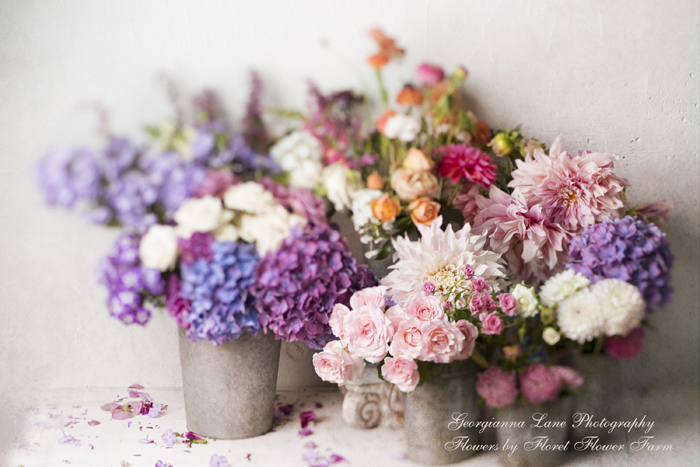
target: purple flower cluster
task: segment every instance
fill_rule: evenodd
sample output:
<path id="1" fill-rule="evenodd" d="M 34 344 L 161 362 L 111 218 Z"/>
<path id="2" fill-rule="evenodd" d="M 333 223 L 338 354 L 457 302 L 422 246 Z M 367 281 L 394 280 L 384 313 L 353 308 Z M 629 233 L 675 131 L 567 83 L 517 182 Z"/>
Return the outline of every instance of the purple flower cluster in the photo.
<path id="1" fill-rule="evenodd" d="M 567 267 L 585 275 L 594 283 L 606 278 L 617 278 L 635 285 L 643 295 L 649 311 L 671 301 L 674 293 L 670 285 L 670 272 L 674 259 L 665 235 L 655 224 L 647 224 L 634 217 L 628 217 L 603 222 L 586 228 L 581 235 L 572 239 L 569 249 L 569 261 Z"/>
<path id="2" fill-rule="evenodd" d="M 270 177 L 263 177 L 260 182 L 266 190 L 270 191 L 277 200 L 286 208 L 290 211 L 303 217 L 311 223 L 316 224 L 327 223 L 326 210 L 326 205 L 322 198 L 316 195 L 310 189 L 295 187 L 286 187 L 273 181 Z"/>
<path id="3" fill-rule="evenodd" d="M 300 340 L 318 351 L 335 338 L 328 323 L 329 318 L 335 303 L 349 304 L 350 296 L 357 290 L 377 285 L 377 279 L 365 265 L 358 265 L 345 240 L 338 231 L 325 224 L 309 224 L 302 228 L 296 228 L 284 241 L 280 248 L 267 254 L 261 261 L 257 269 L 251 292 L 257 299 L 256 305 L 262 324 L 272 330 L 277 337 L 290 341 Z"/>
<path id="4" fill-rule="evenodd" d="M 259 314 L 255 307 L 255 298 L 248 292 L 254 280 L 254 270 L 259 261 L 254 245 L 235 242 L 213 242 L 210 246 L 212 255 L 210 261 L 202 256 L 189 265 L 183 262 L 181 266 L 181 289 L 178 296 L 190 302 L 191 306 L 189 313 L 184 313 L 179 308 L 181 321 L 188 326 L 187 337 L 197 343 L 203 339 L 210 340 L 217 345 L 236 339 L 246 330 L 256 336 L 263 328 Z"/>
<path id="5" fill-rule="evenodd" d="M 143 267 L 140 263 L 138 251 L 139 245 L 139 238 L 132 235 L 123 234 L 117 240 L 111 254 L 103 259 L 98 268 L 99 281 L 107 288 L 109 293 L 107 303 L 111 315 L 119 319 L 126 324 L 146 324 L 149 320 L 152 313 L 144 306 L 146 301 L 163 293 L 165 286 L 159 270 Z"/>
<path id="6" fill-rule="evenodd" d="M 197 129 L 197 134 L 192 144 L 192 149 L 195 162 L 212 169 L 227 167 L 236 174 L 243 174 L 258 171 L 262 171 L 279 174 L 280 170 L 269 154 L 258 153 L 250 148 L 243 137 L 239 135 L 232 136 L 221 130 L 218 125 L 211 124 L 203 126 Z"/>

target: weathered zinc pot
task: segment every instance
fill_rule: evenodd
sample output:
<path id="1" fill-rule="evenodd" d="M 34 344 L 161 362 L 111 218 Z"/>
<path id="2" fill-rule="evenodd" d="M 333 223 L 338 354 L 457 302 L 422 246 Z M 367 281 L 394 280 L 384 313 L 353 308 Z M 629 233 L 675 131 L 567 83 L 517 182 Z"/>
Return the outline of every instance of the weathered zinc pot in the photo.
<path id="1" fill-rule="evenodd" d="M 404 396 L 404 414 L 408 459 L 419 464 L 432 465 L 447 465 L 461 461 L 475 454 L 474 445 L 478 444 L 479 429 L 466 427 L 460 420 L 480 420 L 481 408 L 478 404 L 475 390 L 476 368 L 470 360 L 457 372 L 441 375 L 434 378 L 432 383 L 425 382 Z"/>
<path id="2" fill-rule="evenodd" d="M 569 439 L 570 420 L 573 402 L 573 396 L 567 395 L 539 406 L 517 403 L 499 410 L 496 415 L 496 420 L 500 422 L 525 422 L 520 426 L 503 426 L 496 429 L 499 448 L 499 459 L 502 465 L 509 467 L 543 467 L 560 465 L 564 460 L 567 452 L 573 449 Z"/>
<path id="3" fill-rule="evenodd" d="M 187 429 L 203 436 L 221 439 L 240 439 L 262 435 L 270 430 L 273 422 L 275 394 L 281 343 L 272 333 L 260 334 L 255 337 L 246 332 L 234 341 L 218 346 L 206 341 L 195 343 L 186 338 L 184 328 L 179 328 L 179 342 Z"/>
<path id="4" fill-rule="evenodd" d="M 352 427 L 360 429 L 370 429 L 382 426 L 396 428 L 403 426 L 403 400 L 401 391 L 395 386 L 379 378 L 378 371 L 378 364 L 367 364 L 362 378 L 347 382 L 344 387 L 345 393 L 342 408 L 342 415 L 345 422 Z"/>

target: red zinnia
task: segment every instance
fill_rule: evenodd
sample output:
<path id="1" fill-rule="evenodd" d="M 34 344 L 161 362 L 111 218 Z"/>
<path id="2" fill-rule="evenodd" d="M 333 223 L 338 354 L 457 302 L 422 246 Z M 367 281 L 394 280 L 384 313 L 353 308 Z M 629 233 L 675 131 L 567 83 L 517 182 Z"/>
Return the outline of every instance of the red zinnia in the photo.
<path id="1" fill-rule="evenodd" d="M 454 185 L 462 179 L 472 183 L 477 183 L 488 189 L 492 183 L 496 180 L 496 166 L 485 152 L 471 146 L 460 144 L 450 144 L 450 145 L 438 147 L 437 151 L 443 154 L 437 173 L 441 177 L 448 177 Z"/>

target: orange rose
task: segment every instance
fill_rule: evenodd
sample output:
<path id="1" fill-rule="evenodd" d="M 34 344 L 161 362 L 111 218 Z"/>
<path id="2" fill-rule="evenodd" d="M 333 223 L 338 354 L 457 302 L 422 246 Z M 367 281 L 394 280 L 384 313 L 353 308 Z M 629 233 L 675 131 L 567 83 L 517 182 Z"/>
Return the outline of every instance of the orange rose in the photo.
<path id="1" fill-rule="evenodd" d="M 367 188 L 371 189 L 380 190 L 384 188 L 385 184 L 384 180 L 378 172 L 374 171 L 368 176 L 367 181 Z"/>
<path id="2" fill-rule="evenodd" d="M 412 106 L 421 105 L 423 101 L 423 95 L 421 91 L 408 83 L 398 94 L 396 100 L 398 104 L 408 106 Z"/>
<path id="3" fill-rule="evenodd" d="M 401 200 L 408 201 L 412 201 L 423 196 L 437 196 L 439 191 L 439 182 L 436 176 L 430 172 L 418 172 L 410 169 L 400 168 L 393 172 L 390 181 L 391 186 Z"/>
<path id="4" fill-rule="evenodd" d="M 426 156 L 423 151 L 417 148 L 413 147 L 408 150 L 408 151 L 406 156 L 402 164 L 404 168 L 410 169 L 417 172 L 424 172 L 431 171 L 435 165 L 434 161 Z"/>
<path id="5" fill-rule="evenodd" d="M 384 54 L 380 52 L 380 53 L 373 55 L 368 58 L 368 62 L 373 68 L 378 69 L 383 67 L 389 62 L 389 58 Z"/>
<path id="6" fill-rule="evenodd" d="M 438 216 L 441 206 L 440 204 L 427 197 L 421 197 L 410 203 L 408 207 L 411 211 L 411 219 L 415 225 L 430 225 Z"/>
<path id="7" fill-rule="evenodd" d="M 387 193 L 385 193 L 380 197 L 370 202 L 373 216 L 383 223 L 393 221 L 401 211 L 401 208 L 398 200 Z"/>

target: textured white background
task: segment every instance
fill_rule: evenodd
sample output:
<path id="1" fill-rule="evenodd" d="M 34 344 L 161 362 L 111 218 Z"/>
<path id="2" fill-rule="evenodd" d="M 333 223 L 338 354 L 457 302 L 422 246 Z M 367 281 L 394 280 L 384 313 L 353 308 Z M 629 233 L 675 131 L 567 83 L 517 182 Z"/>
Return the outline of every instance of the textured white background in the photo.
<path id="1" fill-rule="evenodd" d="M 106 314 L 103 292 L 92 274 L 97 260 L 108 250 L 116 233 L 89 224 L 70 213 L 45 207 L 32 179 L 32 168 L 51 143 L 96 144 L 94 118 L 78 108 L 88 102 L 102 102 L 110 111 L 114 131 L 135 137 L 141 125 L 168 116 L 170 109 L 158 74 L 169 74 L 185 95 L 208 85 L 220 93 L 235 119 L 240 116 L 246 96 L 247 69 L 258 68 L 267 85 L 266 103 L 272 106 L 299 106 L 305 102 L 305 80 L 312 77 L 326 90 L 352 86 L 373 91 L 372 73 L 363 62 L 374 46 L 364 32 L 379 24 L 409 51 L 404 61 L 388 73 L 388 84 L 395 92 L 423 59 L 451 68 L 461 64 L 471 70 L 466 89 L 474 112 L 493 126 L 521 126 L 526 134 L 548 142 L 562 132 L 566 150 L 589 149 L 620 154 L 619 172 L 631 181 L 630 199 L 633 203 L 668 198 L 677 206 L 667 230 L 677 262 L 674 272 L 676 302 L 650 318 L 657 332 L 648 334 L 648 346 L 642 357 L 624 367 L 628 382 L 649 385 L 697 385 L 699 357 L 698 272 L 698 140 L 699 9 L 696 1 L 583 0 L 565 1 L 355 1 L 351 2 L 303 1 L 44 1 L 0 1 L 0 375 L 4 394 L 27 394 L 34 388 L 124 386 L 136 382 L 150 386 L 175 387 L 180 385 L 176 332 L 169 318 L 157 315 L 147 327 L 125 327 Z M 282 384 L 293 386 L 302 382 L 289 367 Z"/>

